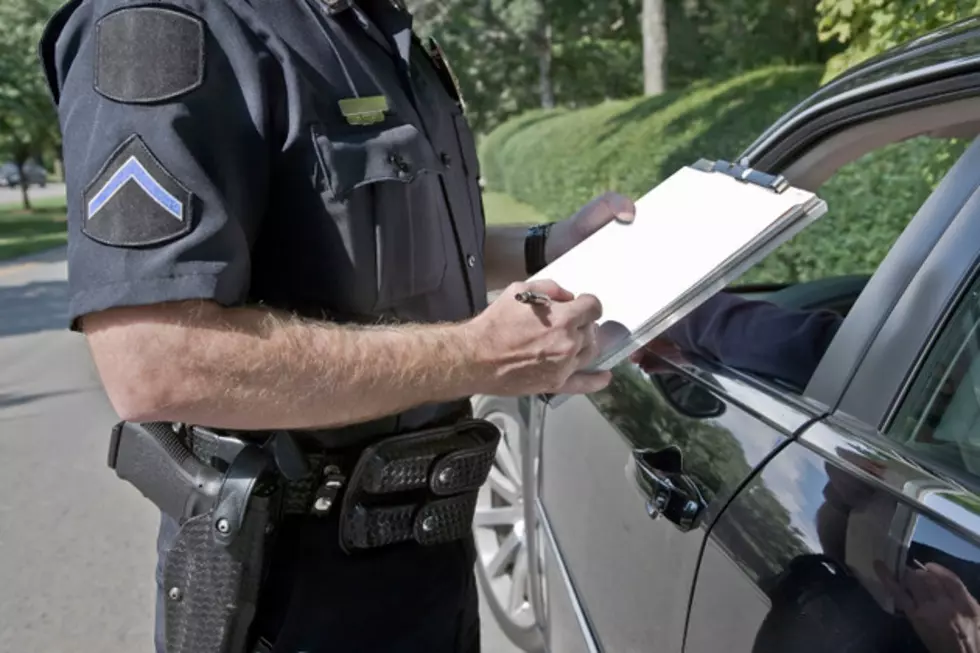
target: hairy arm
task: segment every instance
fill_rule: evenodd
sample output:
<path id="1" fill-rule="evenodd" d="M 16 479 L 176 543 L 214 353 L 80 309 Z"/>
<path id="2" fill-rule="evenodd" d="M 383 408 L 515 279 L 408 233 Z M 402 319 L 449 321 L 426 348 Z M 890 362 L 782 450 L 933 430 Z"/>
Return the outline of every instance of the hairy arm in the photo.
<path id="1" fill-rule="evenodd" d="M 375 419 L 422 404 L 466 397 L 477 392 L 480 378 L 489 376 L 478 350 L 464 325 L 411 326 L 351 328 L 303 319 L 263 309 L 221 307 L 214 303 L 194 301 L 115 309 L 86 316 L 82 323 L 97 367 L 116 412 L 126 421 L 168 421 L 200 424 L 218 428 L 257 430 L 284 428 L 328 428 Z"/>

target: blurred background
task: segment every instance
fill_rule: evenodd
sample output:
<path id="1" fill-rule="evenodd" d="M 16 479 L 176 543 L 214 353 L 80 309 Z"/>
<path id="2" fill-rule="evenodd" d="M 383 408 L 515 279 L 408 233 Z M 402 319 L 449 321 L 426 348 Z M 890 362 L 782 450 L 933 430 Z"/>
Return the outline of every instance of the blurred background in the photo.
<path id="1" fill-rule="evenodd" d="M 733 158 L 785 111 L 848 68 L 930 30 L 980 11 L 976 0 L 409 0 L 420 36 L 434 36 L 443 47 L 459 81 L 470 122 L 478 133 L 488 221 L 499 223 L 526 223 L 565 217 L 601 191 L 615 190 L 637 198 L 679 167 L 700 157 Z M 80 338 L 65 331 L 65 201 L 57 119 L 37 61 L 37 44 L 47 20 L 61 3 L 54 0 L 0 0 L 0 651 L 83 650 L 113 651 L 149 650 L 152 613 L 155 518 L 146 503 L 113 477 L 104 464 L 106 433 L 114 420 Z M 954 139 L 914 139 L 878 150 L 841 170 L 821 192 L 834 211 L 750 272 L 751 280 L 803 281 L 826 276 L 872 272 L 901 229 L 965 145 Z M 487 620 L 488 653 L 509 650 Z"/>

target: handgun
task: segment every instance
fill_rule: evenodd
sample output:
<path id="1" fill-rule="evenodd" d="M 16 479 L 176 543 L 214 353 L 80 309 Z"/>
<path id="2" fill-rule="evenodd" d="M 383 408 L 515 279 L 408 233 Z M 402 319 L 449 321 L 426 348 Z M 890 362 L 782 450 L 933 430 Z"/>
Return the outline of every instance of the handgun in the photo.
<path id="1" fill-rule="evenodd" d="M 108 465 L 121 478 L 134 486 L 163 512 L 181 523 L 195 516 L 211 510 L 217 500 L 223 482 L 224 474 L 198 460 L 168 423 L 136 423 L 122 422 L 113 428 L 108 457 Z"/>

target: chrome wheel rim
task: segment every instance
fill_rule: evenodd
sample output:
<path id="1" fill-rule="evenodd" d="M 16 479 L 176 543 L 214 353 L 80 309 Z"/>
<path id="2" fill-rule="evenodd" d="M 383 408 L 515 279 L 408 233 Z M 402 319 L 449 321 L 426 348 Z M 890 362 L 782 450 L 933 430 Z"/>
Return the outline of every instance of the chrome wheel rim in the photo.
<path id="1" fill-rule="evenodd" d="M 501 430 L 501 439 L 497 449 L 495 461 L 487 482 L 480 490 L 474 520 L 474 532 L 479 562 L 489 591 L 486 592 L 509 621 L 520 628 L 531 628 L 536 623 L 531 603 L 530 570 L 525 524 L 520 448 L 521 428 L 516 419 L 504 413 L 496 412 L 483 417 Z"/>

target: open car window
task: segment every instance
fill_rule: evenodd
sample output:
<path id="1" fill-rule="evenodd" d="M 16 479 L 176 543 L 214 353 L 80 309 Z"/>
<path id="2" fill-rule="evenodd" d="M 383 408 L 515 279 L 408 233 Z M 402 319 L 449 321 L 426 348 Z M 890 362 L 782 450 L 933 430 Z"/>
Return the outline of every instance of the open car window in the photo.
<path id="1" fill-rule="evenodd" d="M 965 140 L 922 136 L 892 144 L 871 152 L 844 166 L 819 189 L 817 194 L 828 202 L 828 213 L 743 275 L 731 289 L 743 297 L 767 301 L 788 309 L 805 311 L 830 310 L 845 319 L 868 281 L 906 227 L 968 145 Z M 805 389 L 778 378 L 752 373 L 751 377 L 799 396 Z"/>

